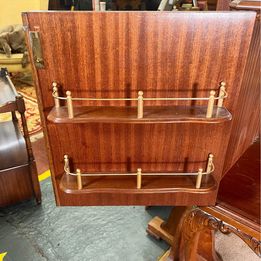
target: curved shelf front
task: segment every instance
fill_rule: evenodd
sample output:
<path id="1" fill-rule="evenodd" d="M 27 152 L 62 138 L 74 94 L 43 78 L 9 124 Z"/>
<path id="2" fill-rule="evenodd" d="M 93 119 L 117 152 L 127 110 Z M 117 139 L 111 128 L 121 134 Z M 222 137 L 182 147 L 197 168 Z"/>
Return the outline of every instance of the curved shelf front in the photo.
<path id="1" fill-rule="evenodd" d="M 136 179 L 132 177 L 128 176 L 124 176 L 120 177 L 119 176 L 95 177 L 82 177 L 82 189 L 80 190 L 77 188 L 76 177 L 64 174 L 60 181 L 60 189 L 66 193 L 73 194 L 100 193 L 106 192 L 107 193 L 135 194 L 158 193 L 184 192 L 189 193 L 199 193 L 201 194 L 213 192 L 217 188 L 215 179 L 212 175 L 208 175 L 208 177 L 203 177 L 200 189 L 195 189 L 196 177 L 190 176 L 185 177 L 183 176 L 164 176 L 155 178 L 150 176 L 144 176 L 142 179 L 142 188 L 137 190 L 136 183 Z"/>
<path id="2" fill-rule="evenodd" d="M 209 118 L 206 118 L 207 106 L 195 106 L 191 107 L 187 106 L 148 106 L 144 107 L 144 116 L 140 119 L 137 118 L 137 107 L 111 106 L 82 106 L 74 107 L 74 117 L 70 119 L 68 116 L 67 106 L 63 106 L 58 108 L 53 108 L 49 113 L 47 117 L 48 120 L 55 123 L 81 123 L 96 122 L 119 123 L 133 123 L 137 124 L 152 123 L 182 123 L 186 122 L 195 123 L 221 123 L 232 119 L 230 112 L 224 107 L 220 107 L 214 106 L 213 113 L 213 117 Z"/>

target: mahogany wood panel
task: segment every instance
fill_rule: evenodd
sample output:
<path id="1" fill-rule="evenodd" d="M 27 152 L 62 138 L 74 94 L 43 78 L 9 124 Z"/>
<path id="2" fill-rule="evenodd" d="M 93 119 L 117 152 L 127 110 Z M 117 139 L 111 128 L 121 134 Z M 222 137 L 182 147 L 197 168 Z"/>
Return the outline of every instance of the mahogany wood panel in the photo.
<path id="1" fill-rule="evenodd" d="M 257 17 L 255 24 L 246 65 L 242 83 L 236 108 L 233 116 L 231 136 L 230 138 L 225 165 L 224 174 L 229 170 L 248 148 L 259 135 L 260 137 L 260 88 L 261 84 L 260 77 L 260 33 L 260 18 Z"/>
<path id="2" fill-rule="evenodd" d="M 226 100 L 225 105 L 233 114 L 233 109 L 237 99 L 253 27 L 255 15 L 250 13 L 222 13 L 212 12 L 206 13 L 172 12 L 49 12 L 33 12 L 24 14 L 24 23 L 29 26 L 29 30 L 35 30 L 39 31 L 43 53 L 45 68 L 37 71 L 41 92 L 40 94 L 44 109 L 55 105 L 51 93 L 53 80 L 60 84 L 60 94 L 70 89 L 73 97 L 136 97 L 139 90 L 144 91 L 144 97 L 208 97 L 211 89 L 218 90 L 219 81 L 226 81 L 230 98 Z M 84 102 L 88 105 L 135 105 L 134 102 L 108 101 L 110 102 Z M 147 101 L 147 105 L 172 105 L 176 102 Z M 189 101 L 189 105 L 196 103 Z"/>
<path id="3" fill-rule="evenodd" d="M 192 195 L 183 191 L 143 193 L 65 193 L 59 187 L 60 179 L 63 174 L 63 155 L 68 154 L 72 163 L 72 169 L 80 168 L 84 172 L 127 172 L 142 168 L 144 172 L 161 172 L 196 171 L 200 166 L 204 168 L 209 153 L 213 153 L 215 157 L 214 162 L 216 167 L 214 177 L 218 183 L 222 173 L 225 154 L 230 133 L 230 121 L 220 121 L 213 125 L 198 121 L 182 123 L 172 122 L 158 122 L 142 124 L 120 123 L 89 122 L 73 120 L 58 124 L 48 121 L 47 116 L 54 104 L 52 93 L 52 82 L 56 81 L 59 86 L 59 94 L 64 97 L 66 90 L 72 91 L 72 97 L 103 97 L 107 98 L 124 97 L 136 97 L 139 90 L 143 91 L 145 97 L 208 97 L 210 90 L 218 91 L 219 82 L 226 81 L 229 97 L 224 104 L 233 114 L 237 101 L 255 18 L 254 14 L 242 12 L 238 13 L 140 12 L 34 12 L 23 14 L 23 21 L 29 30 L 38 30 L 43 52 L 44 69 L 34 69 L 38 97 L 46 136 L 57 203 L 59 205 L 159 205 L 215 204 L 217 190 L 201 193 L 200 190 Z M 77 102 L 77 106 L 136 106 L 136 101 L 85 102 Z M 198 102 L 146 101 L 146 106 L 163 106 L 184 105 L 189 106 L 206 105 L 206 101 Z M 55 120 L 50 113 L 49 120 Z M 114 118 L 119 118 L 119 111 Z"/>
<path id="4" fill-rule="evenodd" d="M 52 156 L 54 163 L 54 170 L 53 175 L 59 177 L 64 173 L 63 169 L 64 167 L 63 156 L 69 154 L 71 165 L 71 170 L 75 172 L 76 168 L 80 168 L 84 172 L 124 172 L 136 172 L 138 168 L 142 168 L 142 172 L 196 172 L 200 168 L 206 169 L 206 161 L 209 153 L 213 153 L 214 157 L 215 171 L 213 174 L 218 183 L 222 172 L 226 146 L 229 136 L 230 122 L 228 121 L 221 124 L 180 123 L 176 124 L 116 124 L 106 123 L 48 124 L 48 133 Z M 122 204 L 127 205 L 160 204 L 165 205 L 177 204 L 181 205 L 194 204 L 198 200 L 203 205 L 215 204 L 217 190 L 213 191 L 208 191 L 209 194 L 203 192 L 196 196 L 196 191 L 192 191 L 193 197 L 186 196 L 185 191 L 174 189 L 180 185 L 175 179 L 173 182 L 164 179 L 162 184 L 154 192 L 147 193 L 143 191 L 144 195 L 133 195 L 114 190 L 114 194 L 110 193 L 96 191 L 92 194 L 100 196 L 94 197 L 87 189 L 85 195 L 81 194 L 83 202 L 75 200 L 80 197 L 78 192 L 73 195 L 68 195 L 68 203 L 66 197 L 60 198 L 60 203 L 66 205 L 70 204 L 83 205 L 107 204 L 112 205 Z M 195 179 L 192 178 L 188 187 L 191 188 L 192 180 L 195 187 Z M 169 189 L 170 183 L 173 183 L 173 190 Z M 171 198 L 167 200 L 163 195 L 169 195 Z M 115 189 L 119 185 L 116 177 Z M 161 178 L 154 177 L 155 180 L 160 182 Z M 184 144 L 193 144 L 193 146 L 184 146 Z M 184 188 L 188 183 L 182 182 Z M 120 182 L 122 188 L 126 187 Z M 155 203 L 153 204 L 153 197 L 155 197 Z M 118 195 L 121 200 L 116 200 Z M 168 189 L 163 190 L 163 186 Z M 108 198 L 107 194 L 112 194 Z M 102 198 L 106 196 L 106 200 Z M 210 184 L 213 190 L 213 185 Z M 132 188 L 133 184 L 129 187 Z"/>
<path id="5" fill-rule="evenodd" d="M 25 165 L 12 168 L 5 170 L 0 171 L 0 191 L 1 189 L 0 198 L 0 207 L 2 207 L 22 201 L 28 199 L 32 198 L 34 195 L 34 193 L 32 189 L 32 182 L 30 176 L 30 168 L 28 164 Z"/>
<path id="6" fill-rule="evenodd" d="M 252 145 L 243 155 L 231 169 L 228 173 L 222 180 L 220 184 L 219 194 L 218 199 L 218 204 L 238 213 L 243 218 L 248 219 L 255 223 L 260 225 L 260 158 L 260 140 Z M 233 183 L 233 189 L 230 188 Z"/>
<path id="7" fill-rule="evenodd" d="M 177 172 L 196 171 L 200 168 L 205 168 L 209 153 L 214 154 L 215 172 L 215 176 L 218 181 L 222 170 L 229 130 L 229 122 L 221 124 L 208 125 L 202 124 L 188 124 L 184 123 L 176 124 L 148 124 L 144 125 L 136 124 L 120 124 L 100 123 L 78 124 L 48 124 L 48 130 L 49 140 L 52 150 L 52 156 L 55 160 L 54 169 L 54 175 L 58 176 L 62 174 L 64 165 L 63 158 L 66 153 L 72 162 L 72 169 L 80 168 L 84 172 L 136 172 L 138 168 L 142 168 L 143 172 Z M 184 144 L 192 144 L 189 146 L 184 146 Z"/>

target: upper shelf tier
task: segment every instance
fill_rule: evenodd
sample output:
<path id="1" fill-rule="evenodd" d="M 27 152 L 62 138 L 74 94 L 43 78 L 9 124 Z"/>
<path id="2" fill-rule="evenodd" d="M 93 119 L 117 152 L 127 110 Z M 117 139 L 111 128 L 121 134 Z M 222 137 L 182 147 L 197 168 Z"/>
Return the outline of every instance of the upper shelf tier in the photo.
<path id="1" fill-rule="evenodd" d="M 232 117 L 229 111 L 224 107 L 220 107 L 214 106 L 212 118 L 206 118 L 207 106 L 195 106 L 191 107 L 185 106 L 148 106 L 144 107 L 144 116 L 140 119 L 137 118 L 137 108 L 135 107 L 97 106 L 74 106 L 74 118 L 70 119 L 68 115 L 67 107 L 63 106 L 58 108 L 53 108 L 47 117 L 49 121 L 56 123 L 80 123 L 97 122 L 120 123 L 180 123 L 184 122 L 201 123 L 219 123 L 231 120 Z"/>

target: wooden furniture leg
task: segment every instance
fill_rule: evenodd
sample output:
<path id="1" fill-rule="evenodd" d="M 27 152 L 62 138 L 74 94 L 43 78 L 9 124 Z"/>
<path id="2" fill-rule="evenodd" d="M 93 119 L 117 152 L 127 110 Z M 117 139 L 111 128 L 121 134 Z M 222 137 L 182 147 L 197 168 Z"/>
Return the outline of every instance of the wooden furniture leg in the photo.
<path id="1" fill-rule="evenodd" d="M 209 215 L 208 215 L 199 209 L 190 207 L 174 207 L 166 223 L 158 217 L 155 217 L 148 225 L 147 233 L 162 239 L 169 243 L 172 247 L 168 254 L 164 254 L 160 260 L 165 260 L 198 261 L 204 260 L 213 261 L 217 261 L 222 260 L 219 255 L 215 251 L 215 241 L 214 232 L 218 226 L 218 221 Z"/>

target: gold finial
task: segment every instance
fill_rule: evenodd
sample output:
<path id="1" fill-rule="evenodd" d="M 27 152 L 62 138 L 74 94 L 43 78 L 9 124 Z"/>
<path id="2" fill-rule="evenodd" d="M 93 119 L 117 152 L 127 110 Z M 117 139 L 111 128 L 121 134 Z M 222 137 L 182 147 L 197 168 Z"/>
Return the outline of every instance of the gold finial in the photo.
<path id="1" fill-rule="evenodd" d="M 80 169 L 76 169 L 77 179 L 77 184 L 78 190 L 81 190 L 82 188 L 82 183 L 81 174 L 81 170 Z"/>
<path id="2" fill-rule="evenodd" d="M 67 99 L 67 103 L 68 115 L 69 119 L 72 119 L 74 117 L 73 108 L 71 93 L 70 91 L 66 91 Z"/>
<path id="3" fill-rule="evenodd" d="M 138 107 L 137 118 L 139 119 L 143 118 L 143 91 L 139 91 L 138 94 Z"/>
<path id="4" fill-rule="evenodd" d="M 213 113 L 214 104 L 215 98 L 215 94 L 216 92 L 212 90 L 211 89 L 208 103 L 206 118 L 211 118 Z"/>
<path id="5" fill-rule="evenodd" d="M 142 170 L 143 169 L 139 168 L 137 170 L 137 189 L 141 189 L 142 177 Z"/>
<path id="6" fill-rule="evenodd" d="M 201 167 L 198 171 L 198 174 L 196 182 L 196 187 L 198 190 L 201 186 L 202 174 L 203 170 Z"/>

